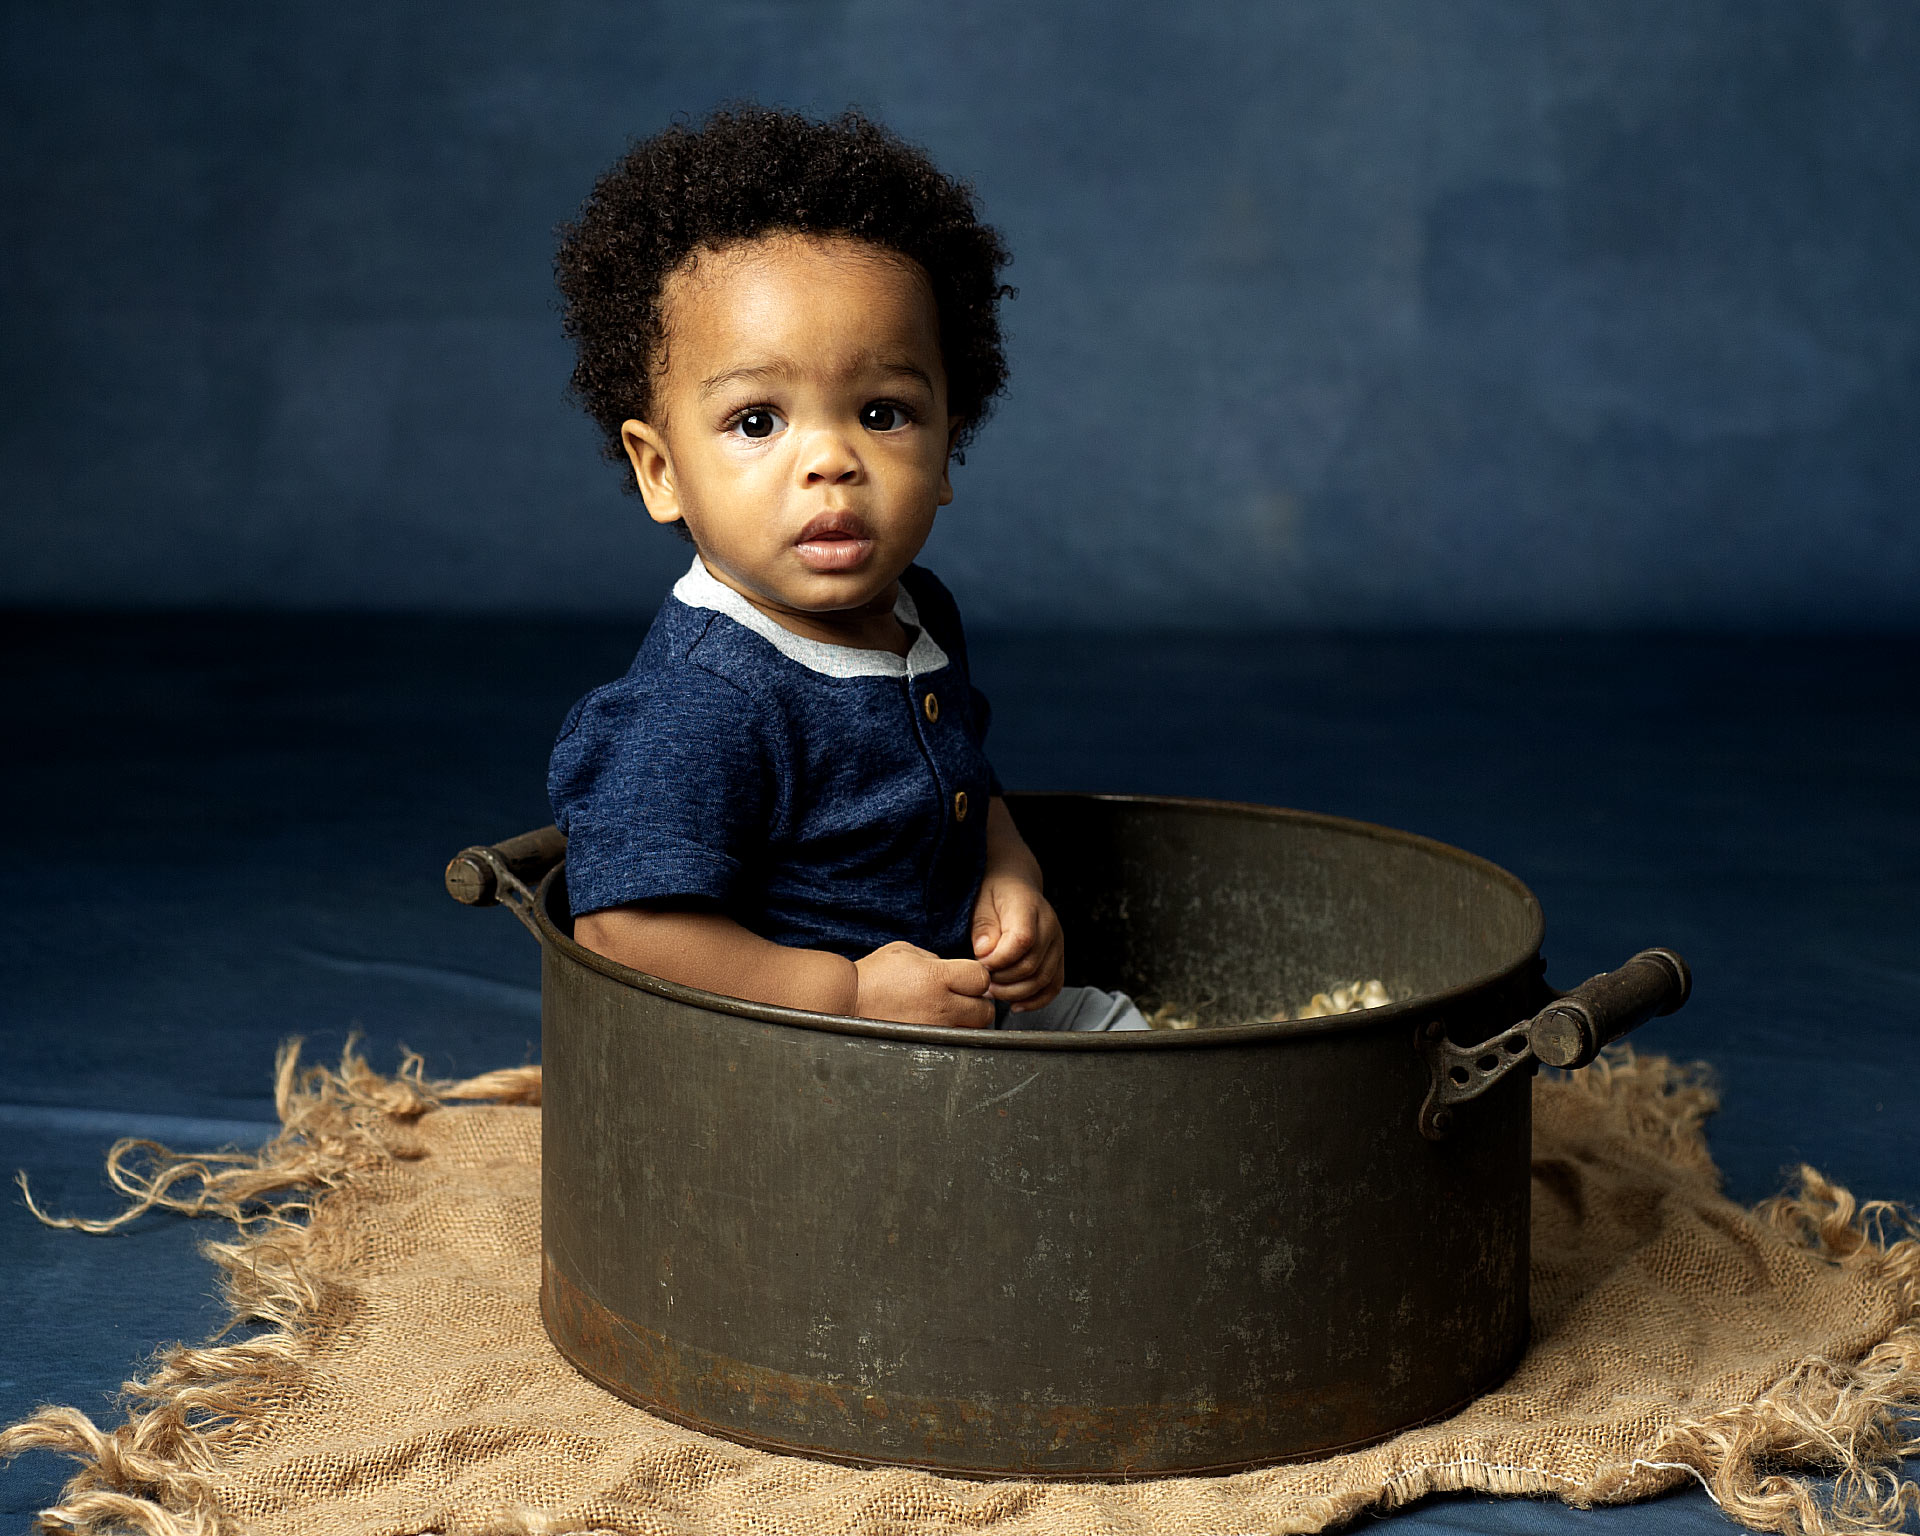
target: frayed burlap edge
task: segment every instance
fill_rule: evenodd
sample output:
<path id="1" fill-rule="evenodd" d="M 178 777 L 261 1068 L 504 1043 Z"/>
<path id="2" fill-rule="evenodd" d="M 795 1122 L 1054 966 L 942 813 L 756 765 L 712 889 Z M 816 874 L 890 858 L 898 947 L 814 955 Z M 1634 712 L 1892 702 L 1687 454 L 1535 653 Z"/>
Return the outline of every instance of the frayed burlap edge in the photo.
<path id="1" fill-rule="evenodd" d="M 130 1202 L 120 1214 L 100 1221 L 47 1216 L 19 1180 L 32 1213 L 46 1224 L 101 1234 L 155 1209 L 233 1220 L 236 1239 L 204 1245 L 219 1269 L 233 1320 L 209 1345 L 161 1350 L 153 1374 L 125 1385 L 126 1423 L 108 1433 L 77 1409 L 51 1406 L 0 1432 L 0 1459 L 38 1448 L 68 1455 L 82 1464 L 38 1527 L 83 1536 L 233 1536 L 212 1476 L 250 1435 L 266 1406 L 298 1391 L 327 1280 L 308 1264 L 309 1217 L 332 1189 L 420 1150 L 413 1124 L 426 1111 L 469 1100 L 538 1105 L 541 1069 L 523 1066 L 456 1082 L 427 1080 L 419 1057 L 408 1055 L 393 1078 L 376 1074 L 350 1045 L 338 1070 L 299 1066 L 297 1041 L 280 1051 L 274 1092 L 283 1130 L 258 1152 L 181 1156 L 152 1141 L 122 1139 L 108 1152 L 107 1175 Z M 1761 1203 L 1754 1214 L 1787 1240 L 1829 1264 L 1868 1271 L 1897 1290 L 1900 1323 L 1859 1361 L 1806 1358 L 1747 1404 L 1667 1425 L 1627 1464 L 1579 1485 L 1535 1469 L 1468 1459 L 1402 1470 L 1362 1504 L 1330 1498 L 1300 1530 L 1321 1529 L 1442 1492 L 1551 1495 L 1576 1505 L 1626 1503 L 1696 1478 L 1725 1513 L 1751 1529 L 1807 1536 L 1898 1530 L 1909 1512 L 1920 1511 L 1920 1484 L 1901 1480 L 1899 1460 L 1920 1450 L 1920 1221 L 1889 1201 L 1862 1202 L 1803 1165 L 1795 1192 Z M 1676 1167 L 1714 1178 L 1700 1126 L 1716 1105 L 1703 1073 L 1618 1050 L 1567 1085 L 1625 1110 L 1634 1141 Z M 488 1529 L 497 1536 L 542 1536 L 575 1526 L 507 1512 Z M 233 1345 L 218 1340 L 241 1324 L 261 1331 Z M 1837 1473 L 1828 1498 L 1808 1478 Z"/>
<path id="2" fill-rule="evenodd" d="M 538 1066 L 504 1070 L 461 1082 L 429 1082 L 420 1058 L 409 1053 L 392 1079 L 374 1072 L 350 1044 L 337 1071 L 299 1065 L 299 1041 L 283 1046 L 276 1061 L 275 1102 L 282 1130 L 258 1152 L 182 1156 L 151 1140 L 122 1139 L 107 1154 L 107 1177 L 130 1200 L 123 1212 L 101 1221 L 49 1216 L 35 1204 L 23 1173 L 18 1180 L 32 1213 L 48 1225 L 93 1233 L 109 1232 L 154 1209 L 231 1219 L 238 1227 L 235 1240 L 202 1245 L 220 1270 L 231 1321 L 206 1347 L 173 1346 L 158 1352 L 154 1374 L 124 1385 L 127 1422 L 109 1434 L 74 1407 L 49 1407 L 0 1432 L 0 1458 L 42 1448 L 73 1456 L 82 1464 L 57 1505 L 40 1512 L 39 1528 L 98 1536 L 129 1530 L 159 1536 L 224 1536 L 235 1528 L 223 1515 L 208 1478 L 257 1420 L 261 1407 L 297 1389 L 310 1345 L 308 1323 L 320 1311 L 322 1279 L 309 1271 L 309 1218 L 327 1192 L 414 1150 L 413 1123 L 426 1111 L 457 1101 L 539 1104 L 542 1075 Z M 218 1339 L 242 1324 L 262 1329 L 245 1341 L 221 1346 Z"/>

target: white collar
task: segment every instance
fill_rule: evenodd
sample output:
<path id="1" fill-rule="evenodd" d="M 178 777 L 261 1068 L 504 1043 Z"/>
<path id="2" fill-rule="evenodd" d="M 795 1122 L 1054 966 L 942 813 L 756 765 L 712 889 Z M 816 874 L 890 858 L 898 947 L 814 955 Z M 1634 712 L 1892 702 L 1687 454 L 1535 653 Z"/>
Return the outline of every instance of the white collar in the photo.
<path id="1" fill-rule="evenodd" d="M 903 584 L 899 586 L 893 615 L 917 633 L 908 655 L 903 658 L 886 651 L 850 647 L 814 640 L 797 634 L 776 623 L 733 588 L 714 578 L 697 553 L 688 571 L 675 584 L 671 595 L 686 606 L 720 612 L 769 642 L 786 657 L 819 674 L 840 679 L 873 676 L 910 677 L 936 671 L 950 664 L 947 654 L 920 623 L 915 604 Z"/>

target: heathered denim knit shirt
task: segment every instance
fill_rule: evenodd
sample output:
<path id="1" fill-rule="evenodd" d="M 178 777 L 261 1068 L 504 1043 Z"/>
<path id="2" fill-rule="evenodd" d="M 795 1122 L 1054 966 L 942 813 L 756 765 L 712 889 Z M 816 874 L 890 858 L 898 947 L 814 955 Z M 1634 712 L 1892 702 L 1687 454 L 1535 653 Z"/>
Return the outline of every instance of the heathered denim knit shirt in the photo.
<path id="1" fill-rule="evenodd" d="M 947 957 L 970 956 L 972 907 L 984 870 L 988 801 L 999 790 L 983 751 L 989 707 L 970 682 L 958 609 L 938 579 L 915 566 L 903 574 L 895 613 L 915 636 L 908 657 L 813 642 L 781 628 L 712 576 L 697 557 L 660 610 L 627 676 L 590 693 L 568 715 L 551 758 L 548 785 L 556 822 L 568 837 L 567 882 L 575 916 L 634 901 L 723 912 L 769 940 L 859 957 L 890 941 L 907 940 Z"/>

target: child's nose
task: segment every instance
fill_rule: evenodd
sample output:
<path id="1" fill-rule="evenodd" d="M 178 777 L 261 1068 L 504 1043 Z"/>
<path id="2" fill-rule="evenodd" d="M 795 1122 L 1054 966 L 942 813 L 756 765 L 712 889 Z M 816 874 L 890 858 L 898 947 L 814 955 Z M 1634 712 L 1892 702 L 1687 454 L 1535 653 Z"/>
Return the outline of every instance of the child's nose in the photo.
<path id="1" fill-rule="evenodd" d="M 835 431 L 817 431 L 808 438 L 799 457 L 799 466 L 804 483 L 809 486 L 853 483 L 860 473 L 860 461 L 845 438 Z"/>

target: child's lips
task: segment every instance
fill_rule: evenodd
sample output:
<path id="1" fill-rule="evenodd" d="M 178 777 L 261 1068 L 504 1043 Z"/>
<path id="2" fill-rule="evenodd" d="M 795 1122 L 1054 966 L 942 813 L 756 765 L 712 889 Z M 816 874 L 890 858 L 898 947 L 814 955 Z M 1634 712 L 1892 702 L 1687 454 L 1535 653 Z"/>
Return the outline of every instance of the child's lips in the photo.
<path id="1" fill-rule="evenodd" d="M 873 547 L 873 540 L 838 536 L 801 541 L 794 547 L 803 564 L 815 572 L 830 573 L 854 569 L 866 561 Z"/>
<path id="2" fill-rule="evenodd" d="M 862 520 L 849 514 L 827 514 L 810 520 L 793 547 L 801 562 L 809 569 L 818 573 L 832 573 L 855 569 L 865 562 L 872 552 L 874 541 Z"/>

